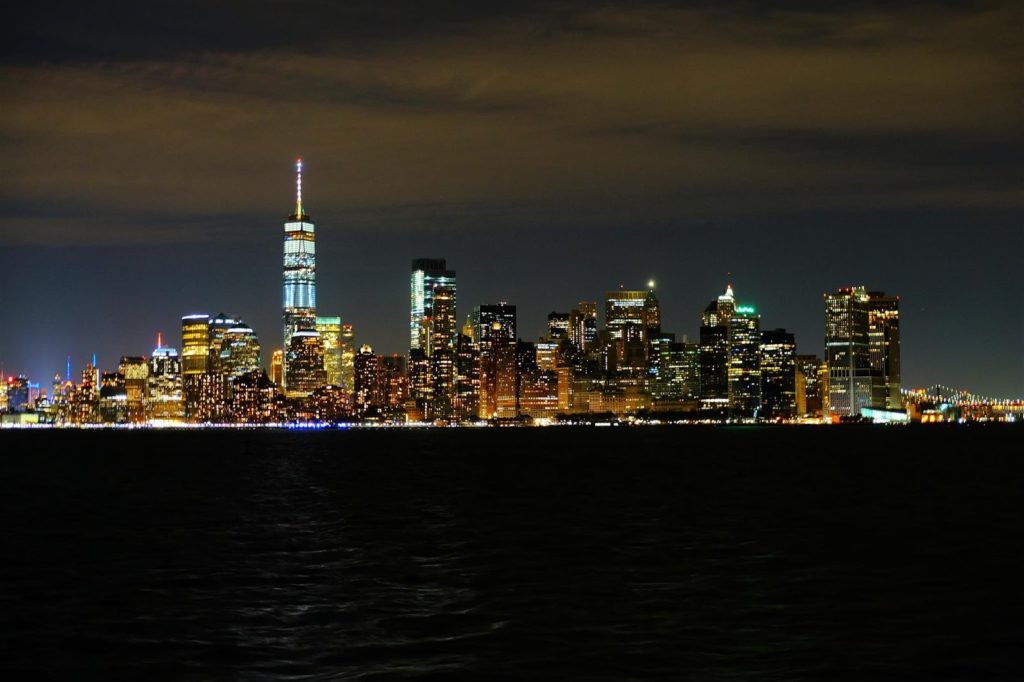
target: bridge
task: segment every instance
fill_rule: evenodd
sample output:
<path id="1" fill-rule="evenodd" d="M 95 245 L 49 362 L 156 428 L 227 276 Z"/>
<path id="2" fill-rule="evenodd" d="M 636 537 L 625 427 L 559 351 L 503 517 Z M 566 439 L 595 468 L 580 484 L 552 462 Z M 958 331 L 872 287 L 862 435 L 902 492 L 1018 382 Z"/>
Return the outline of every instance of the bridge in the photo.
<path id="1" fill-rule="evenodd" d="M 1010 399 L 975 394 L 966 389 L 959 389 L 940 384 L 935 384 L 925 388 L 917 389 L 902 389 L 903 400 L 908 407 L 956 415 L 963 418 L 1006 418 L 1012 415 L 1013 420 L 1024 417 L 1024 398 Z"/>

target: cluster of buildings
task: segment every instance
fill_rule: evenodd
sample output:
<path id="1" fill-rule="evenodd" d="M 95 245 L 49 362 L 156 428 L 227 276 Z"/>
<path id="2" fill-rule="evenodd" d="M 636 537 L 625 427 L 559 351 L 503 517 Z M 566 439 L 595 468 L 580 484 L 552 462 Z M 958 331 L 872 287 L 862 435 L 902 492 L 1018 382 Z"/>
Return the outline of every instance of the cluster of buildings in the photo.
<path id="1" fill-rule="evenodd" d="M 99 371 L 93 359 L 75 384 L 70 373 L 55 377 L 49 395 L 20 376 L 0 380 L 0 411 L 57 424 L 373 422 L 447 424 L 591 419 L 595 415 L 659 419 L 726 420 L 779 420 L 881 417 L 904 412 L 900 378 L 899 298 L 859 288 L 840 289 L 824 296 L 825 356 L 798 354 L 795 336 L 784 329 L 762 329 L 758 311 L 738 301 L 731 286 L 710 301 L 701 316 L 700 337 L 694 340 L 665 331 L 653 282 L 638 290 L 619 289 L 605 292 L 601 322 L 598 301 L 582 301 L 570 310 L 548 314 L 547 327 L 535 341 L 522 340 L 515 305 L 504 302 L 477 305 L 462 319 L 457 310 L 457 273 L 440 257 L 413 260 L 410 279 L 409 353 L 402 355 L 378 355 L 369 344 L 357 345 L 353 325 L 317 313 L 315 224 L 302 205 L 300 160 L 297 169 L 296 208 L 284 224 L 282 337 L 268 368 L 261 366 L 261 344 L 254 330 L 234 315 L 190 314 L 181 319 L 180 350 L 159 342 L 150 356 L 123 356 L 115 371 Z"/>

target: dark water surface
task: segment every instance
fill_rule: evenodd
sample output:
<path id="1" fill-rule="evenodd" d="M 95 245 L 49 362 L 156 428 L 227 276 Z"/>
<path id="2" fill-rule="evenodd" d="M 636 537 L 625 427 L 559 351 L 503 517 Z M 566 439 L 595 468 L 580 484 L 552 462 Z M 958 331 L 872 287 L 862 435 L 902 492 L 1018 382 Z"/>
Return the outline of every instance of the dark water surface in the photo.
<path id="1" fill-rule="evenodd" d="M 669 427 L 291 432 L 0 432 L 0 493 L 3 529 L 0 559 L 0 654 L 11 679 L 458 679 L 951 680 L 1024 679 L 1024 432 L 1018 428 L 736 428 Z"/>

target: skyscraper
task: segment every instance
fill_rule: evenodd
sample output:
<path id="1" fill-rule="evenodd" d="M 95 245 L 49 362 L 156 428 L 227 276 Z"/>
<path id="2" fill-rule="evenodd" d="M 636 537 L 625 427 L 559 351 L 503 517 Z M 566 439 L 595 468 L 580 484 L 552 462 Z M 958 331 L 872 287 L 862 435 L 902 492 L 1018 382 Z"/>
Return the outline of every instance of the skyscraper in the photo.
<path id="1" fill-rule="evenodd" d="M 315 390 L 328 384 L 324 367 L 324 349 L 319 333 L 314 330 L 300 330 L 293 333 L 284 357 L 285 374 L 287 385 L 286 395 L 290 397 L 306 397 Z"/>
<path id="2" fill-rule="evenodd" d="M 728 340 L 729 352 L 728 359 L 729 411 L 731 417 L 748 418 L 757 416 L 761 405 L 760 328 L 760 318 L 752 306 L 737 306 L 728 323 Z"/>
<path id="3" fill-rule="evenodd" d="M 421 258 L 412 261 L 410 297 L 410 349 L 421 349 L 428 357 L 431 353 L 430 344 L 434 289 L 439 286 L 450 289 L 453 309 L 456 301 L 456 271 L 446 269 L 446 261 L 442 258 Z"/>
<path id="4" fill-rule="evenodd" d="M 431 402 L 426 414 L 430 419 L 451 420 L 454 416 L 456 372 L 456 354 L 455 350 L 456 330 L 455 289 L 446 285 L 433 286 L 430 321 Z"/>
<path id="5" fill-rule="evenodd" d="M 182 391 L 182 362 L 176 349 L 162 346 L 162 338 L 158 335 L 158 342 L 149 361 L 147 415 L 149 419 L 162 420 L 180 420 L 184 415 Z"/>
<path id="6" fill-rule="evenodd" d="M 260 345 L 256 334 L 249 326 L 238 324 L 227 329 L 224 333 L 219 344 L 219 367 L 225 381 L 230 381 L 260 368 Z"/>
<path id="7" fill-rule="evenodd" d="M 342 326 L 340 317 L 318 317 L 316 319 L 316 329 L 320 334 L 324 347 L 325 369 L 327 385 L 342 386 Z"/>
<path id="8" fill-rule="evenodd" d="M 282 389 L 283 383 L 283 373 L 284 353 L 283 349 L 275 349 L 272 353 L 271 360 L 270 379 L 275 386 Z"/>
<path id="9" fill-rule="evenodd" d="M 872 401 L 875 407 L 881 409 L 902 410 L 900 348 L 899 296 L 886 296 L 883 292 L 868 292 L 868 334 L 870 362 L 874 376 Z"/>
<path id="10" fill-rule="evenodd" d="M 140 423 L 146 421 L 146 403 L 148 399 L 148 383 L 149 369 L 146 358 L 141 356 L 123 356 L 120 361 L 119 374 L 123 376 L 127 406 L 127 421 L 135 423 Z"/>
<path id="11" fill-rule="evenodd" d="M 477 306 L 473 314 L 474 335 L 479 346 L 480 368 L 480 385 L 479 416 L 483 419 L 516 417 L 518 415 L 516 377 L 516 306 L 502 303 Z"/>
<path id="12" fill-rule="evenodd" d="M 796 415 L 796 387 L 797 365 L 796 347 L 794 335 L 782 329 L 761 331 L 760 361 L 761 365 L 761 416 L 768 418 L 790 418 Z"/>
<path id="13" fill-rule="evenodd" d="M 724 293 L 708 305 L 702 315 L 702 325 L 700 329 L 700 397 L 702 410 L 722 414 L 729 405 L 729 321 L 736 309 L 734 293 L 730 283 Z"/>
<path id="14" fill-rule="evenodd" d="M 598 334 L 597 321 L 597 302 L 582 301 L 577 304 L 577 308 L 570 311 L 569 332 L 569 339 L 582 353 L 589 353 L 593 348 Z"/>
<path id="15" fill-rule="evenodd" d="M 344 391 L 347 395 L 351 396 L 354 390 L 354 365 L 356 352 L 354 328 L 352 324 L 342 324 L 340 339 L 341 347 L 341 385 Z"/>
<path id="16" fill-rule="evenodd" d="M 372 347 L 364 343 L 355 357 L 355 387 L 353 404 L 357 415 L 361 418 L 376 416 L 384 405 L 386 400 L 379 357 L 374 353 Z"/>
<path id="17" fill-rule="evenodd" d="M 825 358 L 828 368 L 829 395 L 828 400 L 830 412 L 838 416 L 860 416 L 862 408 L 873 407 L 873 382 L 868 333 L 868 322 L 869 296 L 863 287 L 839 288 L 835 293 L 824 295 L 825 305 Z"/>
<path id="18" fill-rule="evenodd" d="M 317 387 L 313 377 L 307 372 L 323 372 L 323 368 L 316 369 L 304 361 L 301 368 L 289 366 L 293 335 L 299 332 L 316 331 L 315 226 L 302 206 L 302 162 L 300 158 L 296 165 L 296 204 L 294 213 L 290 215 L 284 225 L 283 272 L 284 380 L 284 388 L 289 393 L 307 393 Z M 297 389 L 298 386 L 313 388 Z M 300 371 L 308 374 L 295 374 Z"/>
<path id="19" fill-rule="evenodd" d="M 195 314 L 182 317 L 182 353 L 181 357 L 184 404 L 184 417 L 190 421 L 198 421 L 200 417 L 200 407 L 205 376 L 209 368 L 210 353 L 209 348 L 209 316 L 205 314 Z"/>
<path id="20" fill-rule="evenodd" d="M 796 388 L 797 410 L 798 415 L 820 416 L 823 411 L 823 397 L 825 387 L 820 379 L 827 373 L 827 368 L 819 357 L 812 354 L 797 356 L 797 373 Z"/>
<path id="21" fill-rule="evenodd" d="M 241 321 L 223 313 L 217 315 L 208 321 L 208 349 L 210 358 L 208 364 L 208 371 L 222 374 L 221 361 L 221 353 L 227 331 L 239 325 L 244 326 Z"/>
<path id="22" fill-rule="evenodd" d="M 605 304 L 605 323 L 611 340 L 614 345 L 614 357 L 608 360 L 614 360 L 614 367 L 619 371 L 631 373 L 643 373 L 645 366 L 649 309 L 648 297 L 651 292 L 643 290 L 628 290 L 606 291 Z"/>

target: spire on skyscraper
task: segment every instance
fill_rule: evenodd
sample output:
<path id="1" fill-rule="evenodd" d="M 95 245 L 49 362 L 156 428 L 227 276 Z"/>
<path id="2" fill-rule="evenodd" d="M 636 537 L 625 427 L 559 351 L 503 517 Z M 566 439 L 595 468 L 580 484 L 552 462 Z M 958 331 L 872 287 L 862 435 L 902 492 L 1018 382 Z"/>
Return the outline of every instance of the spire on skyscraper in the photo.
<path id="1" fill-rule="evenodd" d="M 300 157 L 296 163 L 296 207 L 295 214 L 296 218 L 301 220 L 304 216 L 302 204 L 302 161 Z"/>

